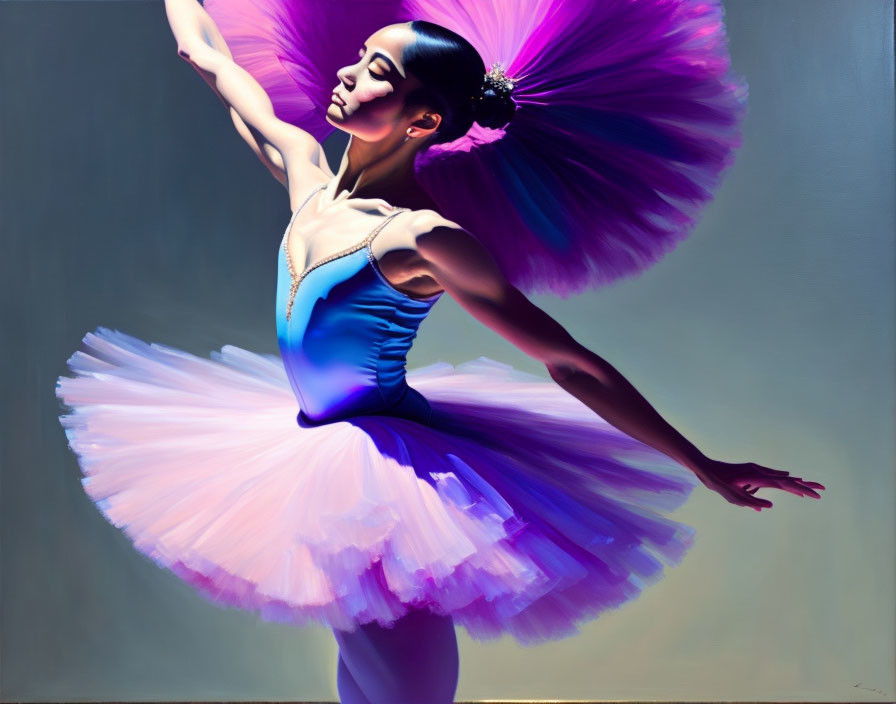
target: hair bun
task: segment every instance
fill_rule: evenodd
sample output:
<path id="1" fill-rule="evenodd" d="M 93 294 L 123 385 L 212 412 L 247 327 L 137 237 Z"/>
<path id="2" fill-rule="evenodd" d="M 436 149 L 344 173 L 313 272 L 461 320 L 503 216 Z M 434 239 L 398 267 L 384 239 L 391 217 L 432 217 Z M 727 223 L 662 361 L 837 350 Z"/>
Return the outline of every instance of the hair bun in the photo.
<path id="1" fill-rule="evenodd" d="M 474 120 L 483 127 L 492 128 L 501 128 L 512 120 L 516 109 L 516 104 L 511 95 L 515 86 L 513 80 L 505 75 L 503 65 L 499 62 L 495 62 L 490 70 L 484 75 L 478 96 L 474 97 Z"/>

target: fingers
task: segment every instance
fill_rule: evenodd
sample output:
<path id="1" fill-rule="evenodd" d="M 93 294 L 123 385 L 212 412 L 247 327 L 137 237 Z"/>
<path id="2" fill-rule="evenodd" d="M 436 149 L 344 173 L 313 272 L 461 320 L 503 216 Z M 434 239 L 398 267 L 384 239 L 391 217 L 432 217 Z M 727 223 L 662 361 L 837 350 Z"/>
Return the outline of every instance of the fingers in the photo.
<path id="1" fill-rule="evenodd" d="M 762 508 L 769 508 L 773 506 L 771 501 L 757 497 L 753 495 L 760 487 L 757 486 L 752 489 L 752 494 L 750 490 L 742 489 L 739 491 L 735 490 L 728 499 L 731 503 L 752 508 L 760 512 Z"/>
<path id="2" fill-rule="evenodd" d="M 819 484 L 815 482 L 806 482 L 798 478 L 798 485 L 802 491 L 803 494 L 810 496 L 814 498 L 821 498 L 820 494 L 813 490 L 810 485 L 815 485 L 823 490 L 824 486 Z"/>
<path id="3" fill-rule="evenodd" d="M 773 504 L 771 501 L 749 495 L 749 499 L 746 499 L 740 504 L 753 509 L 760 512 L 763 508 L 771 508 Z"/>
<path id="4" fill-rule="evenodd" d="M 747 463 L 758 472 L 758 476 L 751 479 L 750 485 L 758 484 L 772 488 L 777 488 L 801 496 L 809 496 L 813 498 L 822 498 L 815 489 L 824 490 L 824 485 L 817 482 L 804 480 L 800 477 L 792 476 L 787 471 L 774 469 L 753 463 Z M 763 478 L 768 478 L 764 483 Z"/>
<path id="5" fill-rule="evenodd" d="M 787 481 L 780 482 L 778 488 L 800 496 L 809 496 L 815 498 L 821 498 L 821 496 L 808 485 L 817 483 L 804 481 L 798 477 L 788 477 Z"/>
<path id="6" fill-rule="evenodd" d="M 758 511 L 762 508 L 770 508 L 774 505 L 770 500 L 764 499 L 757 497 L 751 495 L 750 497 L 753 503 L 752 505 L 756 507 Z"/>
<path id="7" fill-rule="evenodd" d="M 800 477 L 792 476 L 787 471 L 774 469 L 753 463 L 745 463 L 737 465 L 725 465 L 733 471 L 727 477 L 721 472 L 709 486 L 720 493 L 731 503 L 759 510 L 773 507 L 773 502 L 757 496 L 759 488 L 774 488 L 801 496 L 808 496 L 814 498 L 821 498 L 817 490 L 825 490 L 824 484 L 805 480 Z"/>

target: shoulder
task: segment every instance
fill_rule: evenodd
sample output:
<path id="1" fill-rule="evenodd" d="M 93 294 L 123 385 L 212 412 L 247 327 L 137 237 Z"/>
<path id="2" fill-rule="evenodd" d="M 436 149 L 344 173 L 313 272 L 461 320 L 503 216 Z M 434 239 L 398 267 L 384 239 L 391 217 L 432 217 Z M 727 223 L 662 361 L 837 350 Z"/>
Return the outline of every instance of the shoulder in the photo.
<path id="1" fill-rule="evenodd" d="M 447 235 L 454 232 L 463 232 L 462 228 L 456 223 L 441 216 L 437 211 L 430 209 L 404 208 L 396 209 L 381 202 L 368 206 L 367 213 L 378 215 L 379 224 L 371 234 L 374 238 L 373 245 L 377 252 L 384 254 L 399 250 L 404 254 L 404 258 L 409 260 L 420 260 L 423 247 L 431 246 L 434 239 L 442 240 Z"/>
<path id="2" fill-rule="evenodd" d="M 476 256 L 476 250 L 482 251 L 485 249 L 473 235 L 456 222 L 449 219 L 432 209 L 416 209 L 402 214 L 404 221 L 401 228 L 396 228 L 396 237 L 402 241 L 404 246 L 414 250 L 419 259 L 446 263 L 452 260 L 461 260 L 466 256 Z"/>
<path id="3" fill-rule="evenodd" d="M 453 259 L 461 259 L 472 256 L 490 256 L 486 248 L 475 235 L 456 222 L 445 217 L 433 209 L 412 210 L 407 223 L 418 251 L 424 258 Z"/>
<path id="4" fill-rule="evenodd" d="M 404 212 L 403 217 L 405 223 L 417 230 L 421 230 L 433 229 L 444 226 L 453 227 L 460 227 L 456 223 L 444 217 L 434 209 L 423 208 L 419 209 L 411 209 Z"/>
<path id="5" fill-rule="evenodd" d="M 434 209 L 416 209 L 405 213 L 404 229 L 410 234 L 418 245 L 431 246 L 436 242 L 447 242 L 470 235 L 461 225 L 443 216 Z"/>
<path id="6" fill-rule="evenodd" d="M 415 251 L 415 259 L 418 267 L 443 283 L 452 277 L 473 275 L 481 277 L 485 280 L 502 281 L 503 276 L 491 251 L 473 234 L 455 222 L 430 209 L 412 210 L 408 215 L 405 232 L 407 246 Z"/>
<path id="7" fill-rule="evenodd" d="M 396 251 L 402 252 L 405 265 L 418 267 L 425 266 L 426 262 L 446 258 L 438 253 L 462 252 L 465 248 L 462 241 L 471 236 L 459 224 L 444 217 L 433 209 L 418 209 L 402 210 L 390 213 L 387 209 L 381 208 L 380 213 L 386 215 L 386 219 L 394 221 L 394 225 L 389 226 L 380 234 L 375 237 L 375 249 L 380 256 Z"/>

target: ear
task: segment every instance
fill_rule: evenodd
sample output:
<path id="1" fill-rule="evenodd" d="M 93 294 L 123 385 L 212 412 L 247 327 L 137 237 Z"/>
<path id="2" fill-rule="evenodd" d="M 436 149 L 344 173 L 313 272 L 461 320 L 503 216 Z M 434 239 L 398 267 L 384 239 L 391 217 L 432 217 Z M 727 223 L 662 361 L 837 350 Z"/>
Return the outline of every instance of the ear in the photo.
<path id="1" fill-rule="evenodd" d="M 442 118 L 438 113 L 430 112 L 426 112 L 420 117 L 412 122 L 407 129 L 407 135 L 412 138 L 426 138 L 433 134 L 439 126 Z"/>

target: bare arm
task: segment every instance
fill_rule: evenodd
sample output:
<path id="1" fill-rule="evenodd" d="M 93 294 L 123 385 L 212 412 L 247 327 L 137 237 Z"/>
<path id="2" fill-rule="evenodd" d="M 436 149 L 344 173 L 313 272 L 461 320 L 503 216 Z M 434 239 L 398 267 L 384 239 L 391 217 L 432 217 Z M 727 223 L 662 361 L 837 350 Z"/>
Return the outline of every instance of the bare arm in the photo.
<path id="1" fill-rule="evenodd" d="M 444 228 L 441 234 L 419 239 L 418 249 L 429 264 L 429 274 L 469 313 L 546 366 L 551 378 L 617 428 L 663 452 L 680 463 L 694 469 L 703 454 L 664 420 L 621 374 L 607 361 L 582 346 L 556 321 L 507 281 L 488 252 L 480 242 L 464 231 Z"/>
<path id="2" fill-rule="evenodd" d="M 422 269 L 474 317 L 536 359 L 544 363 L 552 379 L 610 423 L 629 435 L 657 449 L 693 471 L 709 487 L 719 492 L 730 502 L 758 509 L 771 506 L 771 502 L 752 496 L 759 487 L 768 486 L 820 498 L 813 490 L 824 486 L 789 476 L 787 472 L 749 463 L 735 465 L 711 460 L 659 415 L 641 394 L 607 361 L 579 344 L 559 323 L 530 301 L 505 279 L 488 250 L 474 237 L 460 228 L 441 226 L 418 238 L 417 247 L 423 261 Z"/>
<path id="3" fill-rule="evenodd" d="M 193 65 L 227 107 L 238 132 L 277 179 L 287 187 L 303 193 L 315 185 L 332 177 L 321 146 L 313 136 L 297 127 L 276 118 L 270 98 L 259 83 L 246 71 L 235 63 L 223 37 L 212 19 L 197 0 L 165 0 L 166 14 L 176 41 L 179 55 Z"/>

